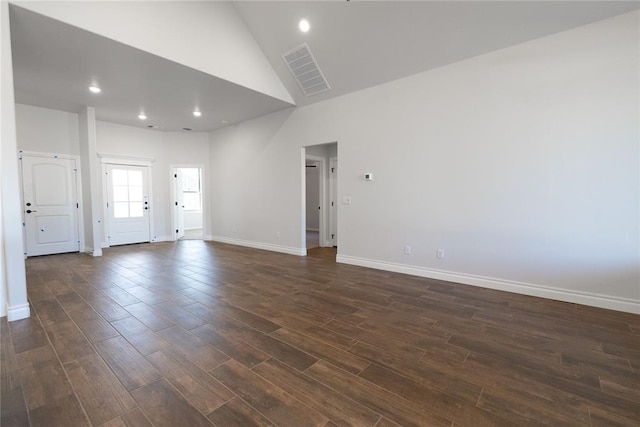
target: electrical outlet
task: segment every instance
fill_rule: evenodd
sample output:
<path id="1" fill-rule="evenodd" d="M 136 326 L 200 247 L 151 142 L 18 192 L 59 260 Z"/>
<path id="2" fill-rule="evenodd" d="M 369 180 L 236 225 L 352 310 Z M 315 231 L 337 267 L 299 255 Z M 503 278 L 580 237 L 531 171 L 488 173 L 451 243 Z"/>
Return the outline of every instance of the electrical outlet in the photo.
<path id="1" fill-rule="evenodd" d="M 407 245 L 404 247 L 404 251 L 405 255 L 410 255 L 411 253 L 411 246 Z"/>
<path id="2" fill-rule="evenodd" d="M 439 259 L 443 259 L 445 258 L 445 254 L 444 249 L 437 249 L 436 253 L 436 257 Z"/>
<path id="3" fill-rule="evenodd" d="M 343 198 L 343 204 L 346 205 L 351 205 L 352 203 L 352 198 L 348 196 L 347 196 Z"/>

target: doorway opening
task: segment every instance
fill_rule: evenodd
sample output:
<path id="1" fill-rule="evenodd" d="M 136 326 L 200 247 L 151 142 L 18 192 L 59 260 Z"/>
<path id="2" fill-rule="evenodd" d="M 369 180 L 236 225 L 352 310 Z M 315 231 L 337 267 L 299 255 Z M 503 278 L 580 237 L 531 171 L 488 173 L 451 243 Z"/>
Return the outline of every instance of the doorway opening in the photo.
<path id="1" fill-rule="evenodd" d="M 303 148 L 304 171 L 302 229 L 302 243 L 308 255 L 314 257 L 318 254 L 322 254 L 321 258 L 335 260 L 335 256 L 337 244 L 337 215 L 332 214 L 337 205 L 333 198 L 337 192 L 331 189 L 333 184 L 337 185 L 337 166 L 331 168 L 332 161 L 337 159 L 337 143 L 333 143 L 316 145 Z"/>
<path id="2" fill-rule="evenodd" d="M 183 167 L 174 167 L 172 171 L 173 183 L 172 189 L 173 201 L 173 212 L 172 216 L 173 228 L 175 231 L 175 240 L 204 240 L 204 234 L 203 184 L 203 172 L 201 167 L 187 166 Z"/>

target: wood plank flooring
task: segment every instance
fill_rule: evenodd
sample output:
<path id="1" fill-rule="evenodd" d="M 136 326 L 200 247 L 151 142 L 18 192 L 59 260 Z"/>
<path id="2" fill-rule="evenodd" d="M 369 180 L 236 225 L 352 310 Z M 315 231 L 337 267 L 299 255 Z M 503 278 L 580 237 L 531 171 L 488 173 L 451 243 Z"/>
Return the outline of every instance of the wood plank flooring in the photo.
<path id="1" fill-rule="evenodd" d="M 182 241 L 109 248 L 100 259 L 76 253 L 27 259 L 28 291 L 33 317 L 10 323 L 0 321 L 1 426 L 306 426 L 507 426 L 511 425 L 640 426 L 640 316 L 340 264 L 321 257 L 298 257 L 204 241 Z"/>

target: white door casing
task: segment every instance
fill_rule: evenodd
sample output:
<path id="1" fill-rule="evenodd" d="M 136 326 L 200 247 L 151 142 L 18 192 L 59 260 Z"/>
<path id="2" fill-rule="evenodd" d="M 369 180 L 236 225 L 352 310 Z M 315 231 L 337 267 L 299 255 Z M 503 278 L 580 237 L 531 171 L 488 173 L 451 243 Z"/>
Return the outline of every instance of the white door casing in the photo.
<path id="1" fill-rule="evenodd" d="M 184 204 L 183 181 L 183 172 L 177 167 L 174 171 L 174 197 L 175 239 L 175 241 L 185 236 L 184 224 Z"/>
<path id="2" fill-rule="evenodd" d="M 333 247 L 338 247 L 338 230 L 337 223 L 338 199 L 337 201 L 338 193 L 337 189 L 338 177 L 338 160 L 336 156 L 329 159 L 330 189 L 330 220 L 329 218 L 330 226 L 330 241 Z"/>
<path id="3" fill-rule="evenodd" d="M 23 194 L 23 205 L 26 249 L 26 256 L 32 256 L 79 251 L 80 247 L 78 227 L 78 190 L 77 186 L 78 172 L 75 159 L 53 155 L 36 155 L 22 154 L 21 159 Z"/>
<path id="4" fill-rule="evenodd" d="M 110 246 L 135 243 L 150 242 L 150 226 L 149 167 L 117 164 L 106 164 L 105 169 L 107 200 L 108 240 Z"/>
<path id="5" fill-rule="evenodd" d="M 306 161 L 312 161 L 317 163 L 319 176 L 319 220 L 319 246 L 321 247 L 334 246 L 331 242 L 330 235 L 329 221 L 330 209 L 327 209 L 327 202 L 331 203 L 327 198 L 330 192 L 327 188 L 329 185 L 327 171 L 327 159 L 318 156 L 308 155 L 305 154 L 305 170 L 306 168 Z M 306 241 L 306 235 L 303 241 Z"/>

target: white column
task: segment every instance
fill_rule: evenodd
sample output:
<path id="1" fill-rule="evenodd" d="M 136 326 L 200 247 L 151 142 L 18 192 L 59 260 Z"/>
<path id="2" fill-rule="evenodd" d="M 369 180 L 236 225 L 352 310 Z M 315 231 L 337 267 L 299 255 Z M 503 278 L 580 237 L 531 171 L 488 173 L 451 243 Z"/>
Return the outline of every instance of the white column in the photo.
<path id="1" fill-rule="evenodd" d="M 1 1 L 0 6 L 1 24 L 0 28 L 1 42 L 1 82 L 0 86 L 1 98 L 1 147 L 0 151 L 1 179 L 1 200 L 2 212 L 1 216 L 2 260 L 2 290 L 6 299 L 6 311 L 9 321 L 22 319 L 30 316 L 30 310 L 27 298 L 27 290 L 24 251 L 24 243 L 22 217 L 22 205 L 19 182 L 20 182 L 15 117 L 15 101 L 13 87 L 13 76 L 9 20 L 9 6 L 7 1 Z"/>
<path id="2" fill-rule="evenodd" d="M 100 180 L 100 167 L 97 156 L 97 151 L 95 109 L 94 107 L 84 107 L 79 114 L 79 132 L 82 179 L 85 234 L 85 244 L 88 252 L 94 256 L 102 256 L 101 246 L 103 229 L 102 224 L 102 204 Z"/>

